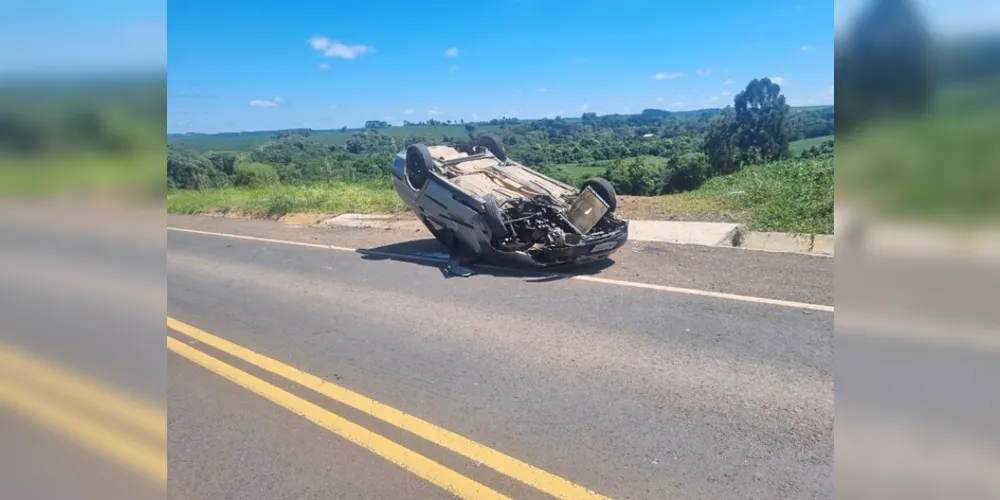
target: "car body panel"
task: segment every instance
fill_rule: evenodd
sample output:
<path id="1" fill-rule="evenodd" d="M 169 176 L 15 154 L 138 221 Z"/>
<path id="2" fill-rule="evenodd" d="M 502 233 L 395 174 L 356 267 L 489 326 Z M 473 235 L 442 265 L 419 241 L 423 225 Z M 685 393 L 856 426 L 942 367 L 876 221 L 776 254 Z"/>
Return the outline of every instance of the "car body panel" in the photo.
<path id="1" fill-rule="evenodd" d="M 573 236 L 573 243 L 541 248 L 533 246 L 532 251 L 501 249 L 492 244 L 495 239 L 485 220 L 485 197 L 490 194 L 502 205 L 508 201 L 530 199 L 542 196 L 563 211 L 569 211 L 570 201 L 580 194 L 580 190 L 528 168 L 512 160 L 501 161 L 488 152 L 480 152 L 470 155 L 446 146 L 428 146 L 435 163 L 433 171 L 427 173 L 427 182 L 418 190 L 408 180 L 406 169 L 406 152 L 401 152 L 395 156 L 392 172 L 395 191 L 436 237 L 450 247 L 456 246 L 452 238 L 461 246 L 486 260 L 511 265 L 535 267 L 551 267 L 586 263 L 607 258 L 627 242 L 628 222 L 614 218 L 617 228 L 592 235 Z"/>

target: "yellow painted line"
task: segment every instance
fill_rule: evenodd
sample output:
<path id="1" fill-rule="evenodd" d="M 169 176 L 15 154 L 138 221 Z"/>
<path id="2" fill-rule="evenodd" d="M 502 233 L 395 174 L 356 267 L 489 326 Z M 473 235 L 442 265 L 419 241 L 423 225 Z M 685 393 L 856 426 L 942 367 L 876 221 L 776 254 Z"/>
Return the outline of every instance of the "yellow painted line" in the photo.
<path id="1" fill-rule="evenodd" d="M 83 417 L 76 415 L 36 394 L 22 389 L 19 385 L 0 377 L 0 404 L 11 407 L 36 422 L 40 422 L 89 448 L 127 465 L 165 485 L 167 478 L 166 448 L 159 450 L 145 446 Z"/>
<path id="2" fill-rule="evenodd" d="M 587 282 L 629 287 L 662 292 L 686 294 L 720 299 L 828 312 L 834 312 L 834 306 L 790 301 L 678 287 L 637 282 L 602 278 L 585 275 L 572 275 L 560 273 L 539 272 L 540 274 Z M 274 239 L 223 233 L 168 227 L 168 230 L 182 232 L 263 242 L 364 254 L 407 260 L 445 263 L 447 260 L 398 253 L 357 249 L 337 246 Z"/>
<path id="3" fill-rule="evenodd" d="M 601 499 L 605 497 L 576 484 L 442 428 L 350 390 L 243 347 L 167 316 L 168 328 L 298 384 L 311 389 L 330 398 L 416 435 L 560 499 Z"/>
<path id="4" fill-rule="evenodd" d="M 167 434 L 167 420 L 165 412 L 157 409 L 86 380 L 78 375 L 61 370 L 52 364 L 24 350 L 8 346 L 0 346 L 0 372 L 6 372 L 32 385 L 43 387 L 61 398 L 70 399 L 104 414 L 121 422 L 132 426 L 157 438 L 165 441 Z"/>
<path id="5" fill-rule="evenodd" d="M 463 499 L 507 498 L 502 494 L 466 477 L 363 427 L 353 423 L 333 413 L 200 351 L 173 338 L 167 337 L 168 349 L 253 392 L 307 419 L 325 429 L 380 456 L 437 486 Z"/>

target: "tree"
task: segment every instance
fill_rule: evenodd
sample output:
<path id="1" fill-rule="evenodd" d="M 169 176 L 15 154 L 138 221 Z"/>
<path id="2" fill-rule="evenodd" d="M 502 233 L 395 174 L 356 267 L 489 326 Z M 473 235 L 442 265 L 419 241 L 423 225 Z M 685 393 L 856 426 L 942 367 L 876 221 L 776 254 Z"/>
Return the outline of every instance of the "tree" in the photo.
<path id="1" fill-rule="evenodd" d="M 472 123 L 468 123 L 470 124 L 465 124 L 465 126 L 464 127 L 470 139 L 470 140 L 474 138 L 474 134 L 476 129 L 476 125 Z"/>
<path id="2" fill-rule="evenodd" d="M 236 154 L 228 152 L 217 152 L 215 153 L 210 153 L 207 157 L 214 169 L 219 171 L 231 177 L 234 173 L 239 159 Z"/>
<path id="3" fill-rule="evenodd" d="M 928 55 L 933 43 L 920 15 L 911 0 L 873 0 L 859 17 L 844 41 L 838 40 L 835 55 L 835 79 L 843 109 L 841 131 L 847 131 L 879 115 L 905 114 L 923 111 L 929 103 L 932 84 L 931 64 Z"/>
<path id="4" fill-rule="evenodd" d="M 692 152 L 672 157 L 663 171 L 661 193 L 668 194 L 693 190 L 701 186 L 709 176 L 708 157 L 703 153 Z"/>
<path id="5" fill-rule="evenodd" d="M 737 140 L 738 127 L 733 109 L 727 107 L 723 114 L 713 119 L 710 124 L 709 129 L 704 139 L 701 150 L 706 154 L 709 162 L 711 175 L 718 175 L 732 173 L 740 168 L 740 158 Z"/>
<path id="6" fill-rule="evenodd" d="M 234 174 L 233 183 L 235 186 L 258 187 L 262 187 L 279 183 L 279 177 L 275 168 L 271 165 L 256 163 L 245 163 L 237 166 Z"/>
<path id="7" fill-rule="evenodd" d="M 780 86 L 767 78 L 752 80 L 734 99 L 736 121 L 738 129 L 738 147 L 740 151 L 740 159 L 742 165 L 766 163 L 789 157 L 789 135 L 785 122 L 790 108 L 780 90 Z"/>
<path id="8" fill-rule="evenodd" d="M 611 182 L 619 194 L 640 195 L 653 195 L 657 193 L 659 186 L 659 173 L 655 167 L 647 164 L 644 158 L 636 157 L 626 164 L 619 159 L 615 159 L 605 172 L 603 176 Z"/>

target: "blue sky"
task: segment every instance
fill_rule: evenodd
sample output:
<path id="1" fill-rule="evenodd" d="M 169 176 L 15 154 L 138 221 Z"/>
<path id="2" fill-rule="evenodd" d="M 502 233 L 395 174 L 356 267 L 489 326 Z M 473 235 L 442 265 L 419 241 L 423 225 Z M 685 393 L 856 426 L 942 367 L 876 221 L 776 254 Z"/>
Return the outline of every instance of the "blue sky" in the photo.
<path id="1" fill-rule="evenodd" d="M 528 118 L 546 116 L 578 116 L 585 111 L 604 113 L 638 112 L 645 108 L 680 110 L 731 105 L 732 95 L 755 77 L 773 77 L 793 106 L 833 103 L 833 3 L 829 0 L 770 0 L 762 3 L 733 0 L 669 2 L 665 1 L 449 0 L 422 3 L 391 0 L 359 2 L 249 0 L 237 3 L 219 0 L 171 0 L 169 6 L 169 132 L 212 132 L 310 127 L 315 129 L 359 126 L 370 119 L 401 121 L 487 119 L 504 115 Z"/>
<path id="2" fill-rule="evenodd" d="M 0 33 L 0 76 L 77 75 L 84 73 L 117 73 L 139 70 L 163 70 L 166 64 L 167 48 L 166 26 L 167 18 L 167 5 L 165 1 L 133 0 L 34 0 L 19 2 L 4 2 Z"/>

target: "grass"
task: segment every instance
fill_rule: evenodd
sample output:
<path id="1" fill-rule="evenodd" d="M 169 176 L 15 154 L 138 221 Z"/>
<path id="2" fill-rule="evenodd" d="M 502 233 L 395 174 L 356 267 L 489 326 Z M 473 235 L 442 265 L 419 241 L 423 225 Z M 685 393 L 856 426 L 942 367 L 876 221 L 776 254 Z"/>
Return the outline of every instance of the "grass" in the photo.
<path id="1" fill-rule="evenodd" d="M 597 176 L 601 176 L 615 160 L 596 160 L 591 162 L 559 164 L 553 165 L 554 168 L 561 169 L 566 172 L 565 178 L 559 179 L 573 185 L 579 185 L 588 178 Z M 642 156 L 647 165 L 654 165 L 658 167 L 662 167 L 666 165 L 667 159 L 663 157 L 653 156 Z M 625 164 L 635 161 L 634 157 L 620 160 Z"/>
<path id="2" fill-rule="evenodd" d="M 278 185 L 260 188 L 225 188 L 196 191 L 192 190 L 177 191 L 168 195 L 167 200 L 168 211 L 172 213 L 196 214 L 224 212 L 253 217 L 269 217 L 302 212 L 337 214 L 342 213 L 394 213 L 408 209 L 392 189 L 383 185 L 333 183 L 325 185 Z"/>
<path id="3" fill-rule="evenodd" d="M 695 191 L 675 195 L 655 197 L 629 197 L 627 216 L 644 214 L 650 206 L 659 214 L 696 213 L 705 215 L 727 213 L 754 230 L 829 234 L 833 232 L 833 159 L 827 159 L 791 160 L 747 168 L 732 175 L 714 178 Z M 167 196 L 168 211 L 172 213 L 197 214 L 225 212 L 254 217 L 271 217 L 294 213 L 391 213 L 404 212 L 408 209 L 391 188 L 383 184 L 359 184 L 333 183 L 322 185 L 279 185 L 261 188 L 230 188 L 174 192 Z"/>
<path id="4" fill-rule="evenodd" d="M 813 146 L 820 146 L 824 141 L 834 139 L 834 135 L 827 135 L 829 136 L 816 137 L 794 141 L 789 144 L 789 148 L 792 155 L 797 155 Z"/>
<path id="5" fill-rule="evenodd" d="M 587 175 L 598 175 L 604 172 L 607 168 L 613 164 L 614 160 L 598 160 L 588 162 L 578 163 L 556 164 L 553 168 L 563 168 L 572 174 Z M 662 166 L 666 164 L 667 158 L 656 156 L 641 156 L 648 165 L 655 165 Z M 625 164 L 635 161 L 634 157 L 620 160 Z"/>
<path id="6" fill-rule="evenodd" d="M 997 139 L 997 124 L 1000 120 L 1000 80 L 970 86 L 959 86 L 941 89 L 935 109 L 925 114 L 873 122 L 839 141 L 836 157 L 838 166 L 837 183 L 840 197 L 860 199 L 868 206 L 900 216 L 957 224 L 996 223 L 1000 218 L 1000 143 Z"/>
<path id="7" fill-rule="evenodd" d="M 752 230 L 823 234 L 832 234 L 834 227 L 834 171 L 832 158 L 805 160 L 794 159 L 746 168 L 736 173 L 711 179 L 692 194 L 713 200 L 724 208 L 745 214 L 745 222 Z"/>
<path id="8" fill-rule="evenodd" d="M 33 196 L 67 192 L 116 194 L 130 196 L 161 196 L 165 189 L 165 181 L 163 175 L 163 151 L 152 148 L 129 155 L 95 152 L 49 157 L 0 156 L 0 195 Z"/>
<path id="9" fill-rule="evenodd" d="M 736 173 L 711 179 L 696 190 L 679 194 L 650 197 L 630 197 L 621 205 L 623 216 L 639 218 L 660 218 L 666 215 L 684 220 L 733 221 L 745 224 L 752 230 L 818 234 L 832 234 L 834 217 L 833 210 L 834 191 L 833 158 L 802 160 L 794 159 L 746 168 Z"/>

